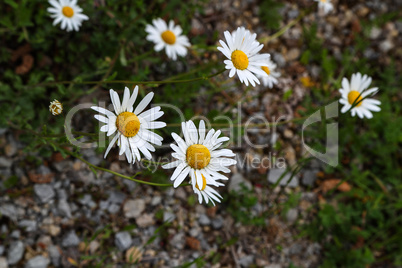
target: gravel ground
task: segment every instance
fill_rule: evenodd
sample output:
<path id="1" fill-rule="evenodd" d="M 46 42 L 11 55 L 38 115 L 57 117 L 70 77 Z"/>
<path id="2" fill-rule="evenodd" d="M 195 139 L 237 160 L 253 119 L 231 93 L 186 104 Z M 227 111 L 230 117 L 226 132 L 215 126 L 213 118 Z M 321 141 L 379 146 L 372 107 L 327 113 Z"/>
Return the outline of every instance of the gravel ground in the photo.
<path id="1" fill-rule="evenodd" d="M 207 263 L 206 267 L 248 267 L 252 265 L 271 268 L 287 267 L 291 262 L 298 267 L 318 267 L 323 253 L 320 244 L 299 237 L 298 225 L 309 222 L 312 211 L 307 210 L 319 201 L 314 189 L 323 165 L 315 160 L 306 167 L 285 187 L 279 186 L 273 189 L 266 185 L 276 182 L 282 174 L 282 170 L 262 164 L 254 168 L 234 167 L 227 188 L 239 192 L 241 182 L 256 195 L 258 202 L 247 212 L 252 216 L 261 217 L 272 208 L 274 202 L 285 202 L 292 193 L 300 193 L 301 197 L 298 207 L 264 217 L 265 227 L 245 225 L 235 221 L 226 204 L 210 207 L 193 203 L 189 197 L 193 194 L 190 187 L 163 190 L 122 179 L 105 172 L 98 172 L 96 177 L 85 164 L 70 157 L 64 159 L 56 152 L 51 158 L 45 159 L 34 153 L 23 152 L 25 146 L 19 139 L 19 133 L 8 129 L 0 129 L 0 176 L 2 180 L 0 199 L 0 268 L 11 267 L 72 267 L 83 256 L 95 255 L 100 263 L 104 256 L 107 263 L 115 263 L 118 268 L 130 262 L 130 256 L 141 256 L 140 267 L 173 267 L 218 251 L 217 264 Z M 241 114 L 243 123 L 250 117 L 263 116 L 269 119 L 284 116 L 287 120 L 299 117 L 300 103 L 308 95 L 310 89 L 301 82 L 302 77 L 318 78 L 321 70 L 319 65 L 304 66 L 299 63 L 303 50 L 302 27 L 297 24 L 280 38 L 270 43 L 263 50 L 271 54 L 282 75 L 279 84 L 273 90 L 261 87 L 247 91 L 237 87 L 230 88 L 224 95 L 217 95 L 209 105 L 197 104 L 197 112 L 206 113 L 212 107 Z M 359 19 L 374 17 L 389 12 L 390 1 L 334 1 L 337 11 L 325 17 L 314 12 L 302 19 L 305 26 L 316 21 L 319 36 L 325 37 L 325 45 L 331 54 L 340 55 L 342 48 L 347 48 L 355 32 L 360 30 Z M 214 30 L 221 32 L 244 25 L 257 33 L 262 38 L 272 33 L 265 30 L 258 18 L 259 9 L 256 0 L 242 1 L 216 1 L 208 6 L 203 15 L 196 16 L 192 22 L 193 33 L 208 34 Z M 259 130 L 250 132 L 251 141 L 258 144 L 270 144 L 268 148 L 254 149 L 244 143 L 233 148 L 238 154 L 239 162 L 256 159 L 265 164 L 274 156 L 285 159 L 287 165 L 293 166 L 303 154 L 300 126 L 290 123 L 279 127 L 276 136 Z M 402 23 L 387 22 L 383 28 L 372 28 L 370 35 L 370 47 L 363 53 L 366 58 L 378 60 L 380 65 L 386 65 L 393 59 L 401 65 Z M 105 162 L 100 154 L 88 149 L 83 151 L 84 158 L 94 165 L 105 164 L 109 169 L 125 174 L 133 174 L 133 169 L 117 158 L 115 150 Z M 285 24 L 299 15 L 299 8 L 312 7 L 312 1 L 288 1 L 281 11 Z M 12 175 L 18 179 L 17 185 L 7 190 L 4 184 Z M 291 88 L 294 93 L 285 102 L 282 97 Z M 80 264 L 85 268 L 91 260 L 81 260 Z M 281 149 L 277 150 L 273 145 L 279 142 Z M 241 101 L 241 107 L 236 106 L 237 101 Z M 197 103 L 204 103 L 201 96 Z"/>

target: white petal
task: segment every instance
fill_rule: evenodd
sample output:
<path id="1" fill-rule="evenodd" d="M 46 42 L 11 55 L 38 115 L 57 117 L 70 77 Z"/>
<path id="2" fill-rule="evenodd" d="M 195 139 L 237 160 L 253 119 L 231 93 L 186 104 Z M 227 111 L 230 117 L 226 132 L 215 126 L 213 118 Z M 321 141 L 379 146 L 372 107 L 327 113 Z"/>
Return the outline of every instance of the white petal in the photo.
<path id="1" fill-rule="evenodd" d="M 119 135 L 120 134 L 116 134 L 113 138 L 109 144 L 109 146 L 108 146 L 106 151 L 104 155 L 104 157 L 105 159 L 107 155 L 115 143 Z"/>
<path id="2" fill-rule="evenodd" d="M 155 93 L 151 92 L 147 94 L 144 98 L 138 105 L 134 111 L 134 114 L 138 114 L 142 112 L 151 101 L 154 95 L 154 94 Z"/>

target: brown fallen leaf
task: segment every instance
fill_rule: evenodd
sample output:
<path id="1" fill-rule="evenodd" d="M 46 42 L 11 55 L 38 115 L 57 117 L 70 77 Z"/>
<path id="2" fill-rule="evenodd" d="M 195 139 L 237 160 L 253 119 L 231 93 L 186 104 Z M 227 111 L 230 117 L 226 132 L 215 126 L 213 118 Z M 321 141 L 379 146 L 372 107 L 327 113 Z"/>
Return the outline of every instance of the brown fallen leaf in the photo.
<path id="1" fill-rule="evenodd" d="M 33 65 L 34 61 L 34 57 L 29 54 L 27 54 L 22 57 L 22 61 L 21 65 L 17 66 L 15 70 L 15 73 L 19 75 L 22 75 L 28 73 L 31 69 Z"/>
<path id="2" fill-rule="evenodd" d="M 66 155 L 65 159 L 62 154 L 60 152 L 56 152 L 51 156 L 51 160 L 54 162 L 60 162 L 70 157 L 68 156 L 70 155 Z"/>
<path id="3" fill-rule="evenodd" d="M 73 258 L 69 257 L 68 256 L 67 260 L 70 264 L 74 266 L 78 266 L 77 260 L 76 262 Z"/>
<path id="4" fill-rule="evenodd" d="M 31 47 L 28 43 L 24 45 L 19 47 L 15 50 L 12 52 L 11 61 L 14 62 L 24 55 L 29 53 L 31 51 Z"/>
<path id="5" fill-rule="evenodd" d="M 193 237 L 186 237 L 186 243 L 191 249 L 195 250 L 199 250 L 200 248 L 200 241 L 197 239 Z"/>
<path id="6" fill-rule="evenodd" d="M 342 181 L 339 179 L 332 179 L 323 181 L 320 187 L 321 189 L 324 194 L 333 189 L 334 189 L 336 186 L 339 191 L 346 192 L 350 191 L 352 188 L 347 182 L 343 182 L 340 184 L 338 184 Z"/>
<path id="7" fill-rule="evenodd" d="M 216 214 L 217 208 L 217 206 L 213 206 L 215 207 L 211 207 L 207 208 L 207 212 L 206 210 L 208 216 L 214 218 Z"/>
<path id="8" fill-rule="evenodd" d="M 28 175 L 29 179 L 33 182 L 35 183 L 42 184 L 51 182 L 55 174 L 54 173 L 44 174 L 38 174 L 31 172 L 29 172 Z"/>

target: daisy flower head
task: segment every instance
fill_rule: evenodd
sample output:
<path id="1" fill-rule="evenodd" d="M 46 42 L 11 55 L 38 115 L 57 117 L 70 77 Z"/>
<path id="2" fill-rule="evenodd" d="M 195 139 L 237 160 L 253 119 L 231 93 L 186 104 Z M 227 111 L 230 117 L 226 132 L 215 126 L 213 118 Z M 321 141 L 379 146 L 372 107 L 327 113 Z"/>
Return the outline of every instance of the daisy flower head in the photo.
<path id="1" fill-rule="evenodd" d="M 342 83 L 342 88 L 338 91 L 342 94 L 339 102 L 344 105 L 341 110 L 342 114 L 346 112 L 351 108 L 354 103 L 356 105 L 351 110 L 351 115 L 354 116 L 356 114 L 361 118 L 367 117 L 369 119 L 373 117 L 372 111 L 377 112 L 381 110 L 379 106 L 382 103 L 377 99 L 365 98 L 370 95 L 373 95 L 378 92 L 378 88 L 373 88 L 367 89 L 370 85 L 372 81 L 372 78 L 366 75 L 358 73 L 352 75 L 350 83 L 347 78 L 343 78 Z"/>
<path id="2" fill-rule="evenodd" d="M 63 109 L 62 103 L 61 103 L 57 100 L 55 99 L 54 101 L 50 102 L 49 109 L 49 110 L 52 114 L 53 115 L 60 115 L 62 113 Z"/>
<path id="3" fill-rule="evenodd" d="M 332 11 L 334 8 L 332 2 L 331 4 L 331 0 L 313 0 L 319 3 L 318 4 L 319 9 L 323 10 L 323 11 L 325 15 Z"/>
<path id="4" fill-rule="evenodd" d="M 171 134 L 177 144 L 171 144 L 171 148 L 175 151 L 171 154 L 176 160 L 163 166 L 164 169 L 176 168 L 170 179 L 174 182 L 174 188 L 179 186 L 189 175 L 191 184 L 194 191 L 198 196 L 200 204 L 204 198 L 206 204 L 210 201 L 215 205 L 214 201 L 219 202 L 222 198 L 217 191 L 210 186 L 220 186 L 224 185 L 216 180 L 227 180 L 228 178 L 219 172 L 230 173 L 228 166 L 236 164 L 235 160 L 227 157 L 233 157 L 236 155 L 229 149 L 219 149 L 224 142 L 230 139 L 227 137 L 220 137 L 221 131 L 212 129 L 206 134 L 205 122 L 201 119 L 198 130 L 192 120 L 182 123 L 182 130 L 184 139 L 175 133 Z"/>
<path id="5" fill-rule="evenodd" d="M 128 163 L 135 163 L 136 159 L 140 162 L 141 158 L 140 152 L 148 159 L 152 158 L 151 152 L 155 151 L 153 144 L 158 145 L 162 145 L 162 137 L 151 130 L 165 127 L 166 123 L 159 121 L 155 121 L 164 114 L 159 105 L 148 110 L 145 109 L 151 101 L 154 95 L 152 92 L 146 95 L 140 102 L 134 110 L 134 106 L 138 93 L 138 86 L 136 86 L 130 97 L 130 90 L 126 87 L 124 91 L 124 95 L 121 103 L 116 91 L 110 88 L 110 95 L 114 110 L 113 112 L 101 107 L 96 106 L 90 107 L 94 110 L 100 113 L 94 117 L 104 124 L 99 131 L 106 132 L 108 136 L 114 135 L 104 155 L 105 158 L 116 141 L 120 148 L 119 155 L 125 153 Z"/>
<path id="6" fill-rule="evenodd" d="M 225 31 L 224 34 L 226 40 L 226 44 L 223 40 L 219 41 L 222 47 L 217 48 L 228 58 L 223 62 L 226 64 L 225 68 L 230 70 L 229 77 L 233 77 L 236 73 L 240 80 L 240 81 L 248 86 L 249 82 L 255 87 L 255 83 L 260 84 L 259 79 L 254 75 L 268 76 L 260 67 L 266 65 L 263 61 L 269 58 L 270 54 L 256 54 L 264 47 L 256 39 L 256 34 L 251 34 L 251 32 L 243 27 L 240 27 L 232 33 Z"/>
<path id="7" fill-rule="evenodd" d="M 267 65 L 263 66 L 261 66 L 261 69 L 268 75 L 263 76 L 259 75 L 256 76 L 262 80 L 262 84 L 265 86 L 269 86 L 267 87 L 272 88 L 274 84 L 277 84 L 278 82 L 277 78 L 280 76 L 280 73 L 275 71 L 277 66 L 272 60 L 268 58 L 263 62 Z"/>
<path id="8" fill-rule="evenodd" d="M 170 59 L 175 60 L 177 59 L 177 55 L 182 56 L 186 56 L 187 52 L 187 47 L 191 46 L 186 36 L 182 35 L 182 28 L 178 25 L 175 26 L 172 20 L 168 24 L 160 18 L 152 20 L 152 24 L 147 24 L 145 30 L 149 35 L 145 38 L 149 41 L 151 41 L 156 44 L 154 48 L 156 51 L 160 51 L 165 48 L 165 52 Z"/>
<path id="9" fill-rule="evenodd" d="M 88 16 L 82 13 L 83 10 L 77 5 L 77 0 L 49 0 L 49 4 L 53 6 L 47 9 L 47 11 L 52 14 L 50 16 L 54 19 L 53 26 L 61 22 L 61 30 L 67 29 L 68 32 L 74 30 L 79 32 L 79 28 L 84 20 L 88 20 Z"/>

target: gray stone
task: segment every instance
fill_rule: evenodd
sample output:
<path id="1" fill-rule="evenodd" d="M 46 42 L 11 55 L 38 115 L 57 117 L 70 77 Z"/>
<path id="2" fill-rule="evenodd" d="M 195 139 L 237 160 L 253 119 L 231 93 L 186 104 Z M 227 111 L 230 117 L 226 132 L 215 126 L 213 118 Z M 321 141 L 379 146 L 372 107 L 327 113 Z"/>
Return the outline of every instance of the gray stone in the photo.
<path id="1" fill-rule="evenodd" d="M 302 251 L 302 245 L 298 243 L 294 243 L 290 248 L 289 252 L 291 256 L 292 255 L 297 255 L 301 253 Z"/>
<path id="2" fill-rule="evenodd" d="M 286 216 L 287 222 L 292 223 L 293 223 L 297 220 L 298 216 L 298 210 L 296 208 L 292 208 L 291 210 L 290 208 L 286 214 Z"/>
<path id="3" fill-rule="evenodd" d="M 282 265 L 278 264 L 269 264 L 269 265 L 264 268 L 282 268 Z"/>
<path id="4" fill-rule="evenodd" d="M 92 254 L 95 253 L 100 246 L 100 243 L 96 240 L 94 240 L 90 242 L 89 245 L 89 250 Z"/>
<path id="5" fill-rule="evenodd" d="M 0 268 L 8 268 L 8 263 L 6 258 L 4 257 L 0 257 Z"/>
<path id="6" fill-rule="evenodd" d="M 127 249 L 131 246 L 132 242 L 132 240 L 131 236 L 128 232 L 124 231 L 125 232 L 120 232 L 115 235 L 115 244 L 121 252 Z"/>
<path id="7" fill-rule="evenodd" d="M 176 217 L 176 215 L 171 212 L 167 211 L 165 211 L 163 215 L 163 221 L 166 222 L 172 222 Z"/>
<path id="8" fill-rule="evenodd" d="M 253 189 L 252 188 L 252 184 L 243 177 L 242 174 L 238 173 L 232 176 L 229 181 L 229 185 L 228 187 L 229 191 L 233 191 L 238 192 L 242 190 L 242 185 L 248 189 L 249 190 Z"/>
<path id="9" fill-rule="evenodd" d="M 71 218 L 71 209 L 69 203 L 65 200 L 63 199 L 58 202 L 58 211 L 60 215 L 69 218 Z"/>
<path id="10" fill-rule="evenodd" d="M 60 266 L 60 261 L 61 255 L 58 247 L 56 246 L 52 245 L 48 247 L 48 251 L 50 259 L 52 264 L 57 267 Z"/>
<path id="11" fill-rule="evenodd" d="M 390 41 L 392 40 L 385 40 L 380 43 L 379 47 L 382 52 L 386 53 L 390 50 L 394 48 L 394 44 Z"/>
<path id="12" fill-rule="evenodd" d="M 145 213 L 136 218 L 136 222 L 139 227 L 147 227 L 153 224 L 154 222 L 153 216 L 154 215 Z"/>
<path id="13" fill-rule="evenodd" d="M 151 205 L 154 206 L 156 206 L 160 204 L 162 200 L 162 197 L 160 196 L 154 196 L 151 201 Z"/>
<path id="14" fill-rule="evenodd" d="M 137 184 L 136 182 L 129 180 L 125 179 L 121 182 L 123 182 L 123 184 L 125 184 L 130 192 L 134 190 L 136 188 Z"/>
<path id="15" fill-rule="evenodd" d="M 273 59 L 275 63 L 276 63 L 278 67 L 284 67 L 286 65 L 286 61 L 282 54 L 280 53 L 275 53 L 277 52 L 273 53 Z"/>
<path id="16" fill-rule="evenodd" d="M 92 196 L 90 194 L 86 194 L 81 198 L 80 198 L 78 202 L 82 205 L 86 206 L 90 205 L 89 204 L 92 200 Z"/>
<path id="17" fill-rule="evenodd" d="M 217 230 L 222 228 L 224 221 L 222 217 L 220 216 L 215 217 L 217 218 L 212 219 L 212 227 Z"/>
<path id="18" fill-rule="evenodd" d="M 373 27 L 370 32 L 370 37 L 371 39 L 375 39 L 379 38 L 382 32 L 382 30 L 381 29 L 377 27 Z"/>
<path id="19" fill-rule="evenodd" d="M 80 242 L 80 240 L 74 231 L 70 231 L 67 235 L 65 235 L 61 243 L 63 247 L 68 247 L 77 246 Z"/>
<path id="20" fill-rule="evenodd" d="M 42 165 L 37 168 L 37 173 L 39 174 L 46 175 L 51 173 L 51 170 L 47 167 L 44 165 Z"/>
<path id="21" fill-rule="evenodd" d="M 185 191 L 183 187 L 180 187 L 176 189 L 174 196 L 179 199 L 184 200 L 186 200 L 187 196 Z"/>
<path id="22" fill-rule="evenodd" d="M 60 189 L 62 186 L 62 182 L 61 181 L 57 181 L 53 183 L 53 188 L 56 189 Z"/>
<path id="23" fill-rule="evenodd" d="M 199 221 L 200 225 L 209 225 L 211 224 L 211 220 L 209 218 L 206 214 L 201 214 L 199 218 L 198 219 L 198 223 Z"/>
<path id="24" fill-rule="evenodd" d="M 103 210 L 107 209 L 109 206 L 109 202 L 107 201 L 100 201 L 99 204 L 99 208 Z"/>
<path id="25" fill-rule="evenodd" d="M 173 236 L 169 243 L 174 247 L 180 250 L 184 249 L 185 243 L 185 234 L 181 232 Z"/>
<path id="26" fill-rule="evenodd" d="M 29 232 L 36 231 L 37 229 L 37 225 L 36 221 L 32 220 L 23 220 L 18 223 L 18 226 L 24 228 L 25 230 L 25 231 Z"/>
<path id="27" fill-rule="evenodd" d="M 118 212 L 119 212 L 120 208 L 120 205 L 113 203 L 108 207 L 108 212 L 112 214 L 114 214 Z"/>
<path id="28" fill-rule="evenodd" d="M 60 200 L 66 200 L 68 199 L 68 195 L 65 189 L 58 189 L 57 192 L 57 198 Z"/>
<path id="29" fill-rule="evenodd" d="M 21 234 L 20 230 L 15 230 L 11 232 L 10 237 L 15 239 L 19 239 L 21 235 Z"/>
<path id="30" fill-rule="evenodd" d="M 34 187 L 34 191 L 35 195 L 42 203 L 46 203 L 53 199 L 55 196 L 55 192 L 52 187 L 48 184 L 36 184 Z"/>
<path id="31" fill-rule="evenodd" d="M 59 162 L 53 162 L 52 165 L 56 170 L 60 172 L 71 169 L 72 165 L 73 164 L 69 161 L 66 160 Z"/>
<path id="32" fill-rule="evenodd" d="M 17 209 L 14 205 L 10 204 L 4 204 L 0 206 L 0 212 L 2 216 L 5 216 L 9 218 L 14 221 L 17 221 Z"/>
<path id="33" fill-rule="evenodd" d="M 133 200 L 129 200 L 125 202 L 123 209 L 125 217 L 130 218 L 135 218 L 141 215 L 141 214 L 145 209 L 145 201 L 141 199 L 137 199 Z"/>
<path id="34" fill-rule="evenodd" d="M 193 227 L 193 228 L 189 230 L 189 232 L 190 236 L 195 237 L 197 237 L 200 233 L 200 228 L 196 227 Z"/>
<path id="35" fill-rule="evenodd" d="M 82 171 L 78 171 L 78 180 L 82 181 L 85 185 L 91 184 L 95 183 L 95 176 L 93 172 L 92 171 L 80 170 Z"/>
<path id="36" fill-rule="evenodd" d="M 9 249 L 7 257 L 8 259 L 8 264 L 13 265 L 17 263 L 22 259 L 25 249 L 24 244 L 20 241 L 16 241 L 11 243 Z"/>
<path id="37" fill-rule="evenodd" d="M 0 157 L 0 168 L 10 168 L 12 165 L 12 161 L 4 157 Z"/>
<path id="38" fill-rule="evenodd" d="M 287 171 L 287 169 L 282 169 L 276 168 L 270 170 L 268 176 L 268 181 L 273 184 L 277 183 L 277 181 L 281 178 L 282 174 L 283 176 L 279 184 L 280 185 L 282 186 L 297 187 L 299 184 L 298 178 L 295 176 L 290 180 L 291 176 L 291 171 Z M 288 172 L 285 174 L 283 173 Z M 289 179 L 290 181 L 288 184 Z"/>
<path id="39" fill-rule="evenodd" d="M 3 245 L 0 245 L 0 256 L 3 255 L 5 249 Z"/>
<path id="40" fill-rule="evenodd" d="M 164 192 L 166 196 L 172 197 L 174 195 L 175 191 L 176 190 L 172 187 L 169 188 Z"/>
<path id="41" fill-rule="evenodd" d="M 44 257 L 40 255 L 31 259 L 25 264 L 25 268 L 47 268 L 50 263 L 49 259 Z"/>
<path id="42" fill-rule="evenodd" d="M 243 257 L 240 259 L 239 260 L 239 264 L 243 267 L 250 267 L 254 262 L 254 257 L 253 255 L 250 255 Z"/>
<path id="43" fill-rule="evenodd" d="M 126 195 L 123 193 L 119 191 L 111 191 L 109 195 L 109 197 L 107 201 L 111 202 L 109 203 L 114 203 L 119 204 L 123 203 L 126 198 Z"/>
<path id="44" fill-rule="evenodd" d="M 308 246 L 306 252 L 308 257 L 309 256 L 316 256 L 320 254 L 321 249 L 321 245 L 319 243 L 315 242 L 316 243 L 311 244 Z"/>
<path id="45" fill-rule="evenodd" d="M 306 170 L 303 174 L 302 184 L 308 186 L 313 186 L 315 181 L 316 181 L 317 177 L 318 170 Z"/>
<path id="46" fill-rule="evenodd" d="M 94 156 L 90 156 L 88 159 L 88 163 L 89 162 L 94 165 L 97 166 L 101 163 L 103 159 L 95 155 Z"/>
<path id="47" fill-rule="evenodd" d="M 295 9 L 296 10 L 289 10 L 288 13 L 288 18 L 291 19 L 295 19 L 299 14 L 299 10 Z"/>
<path id="48" fill-rule="evenodd" d="M 301 54 L 300 49 L 297 48 L 293 48 L 289 50 L 287 56 L 288 61 L 292 61 L 298 59 L 300 55 Z"/>

